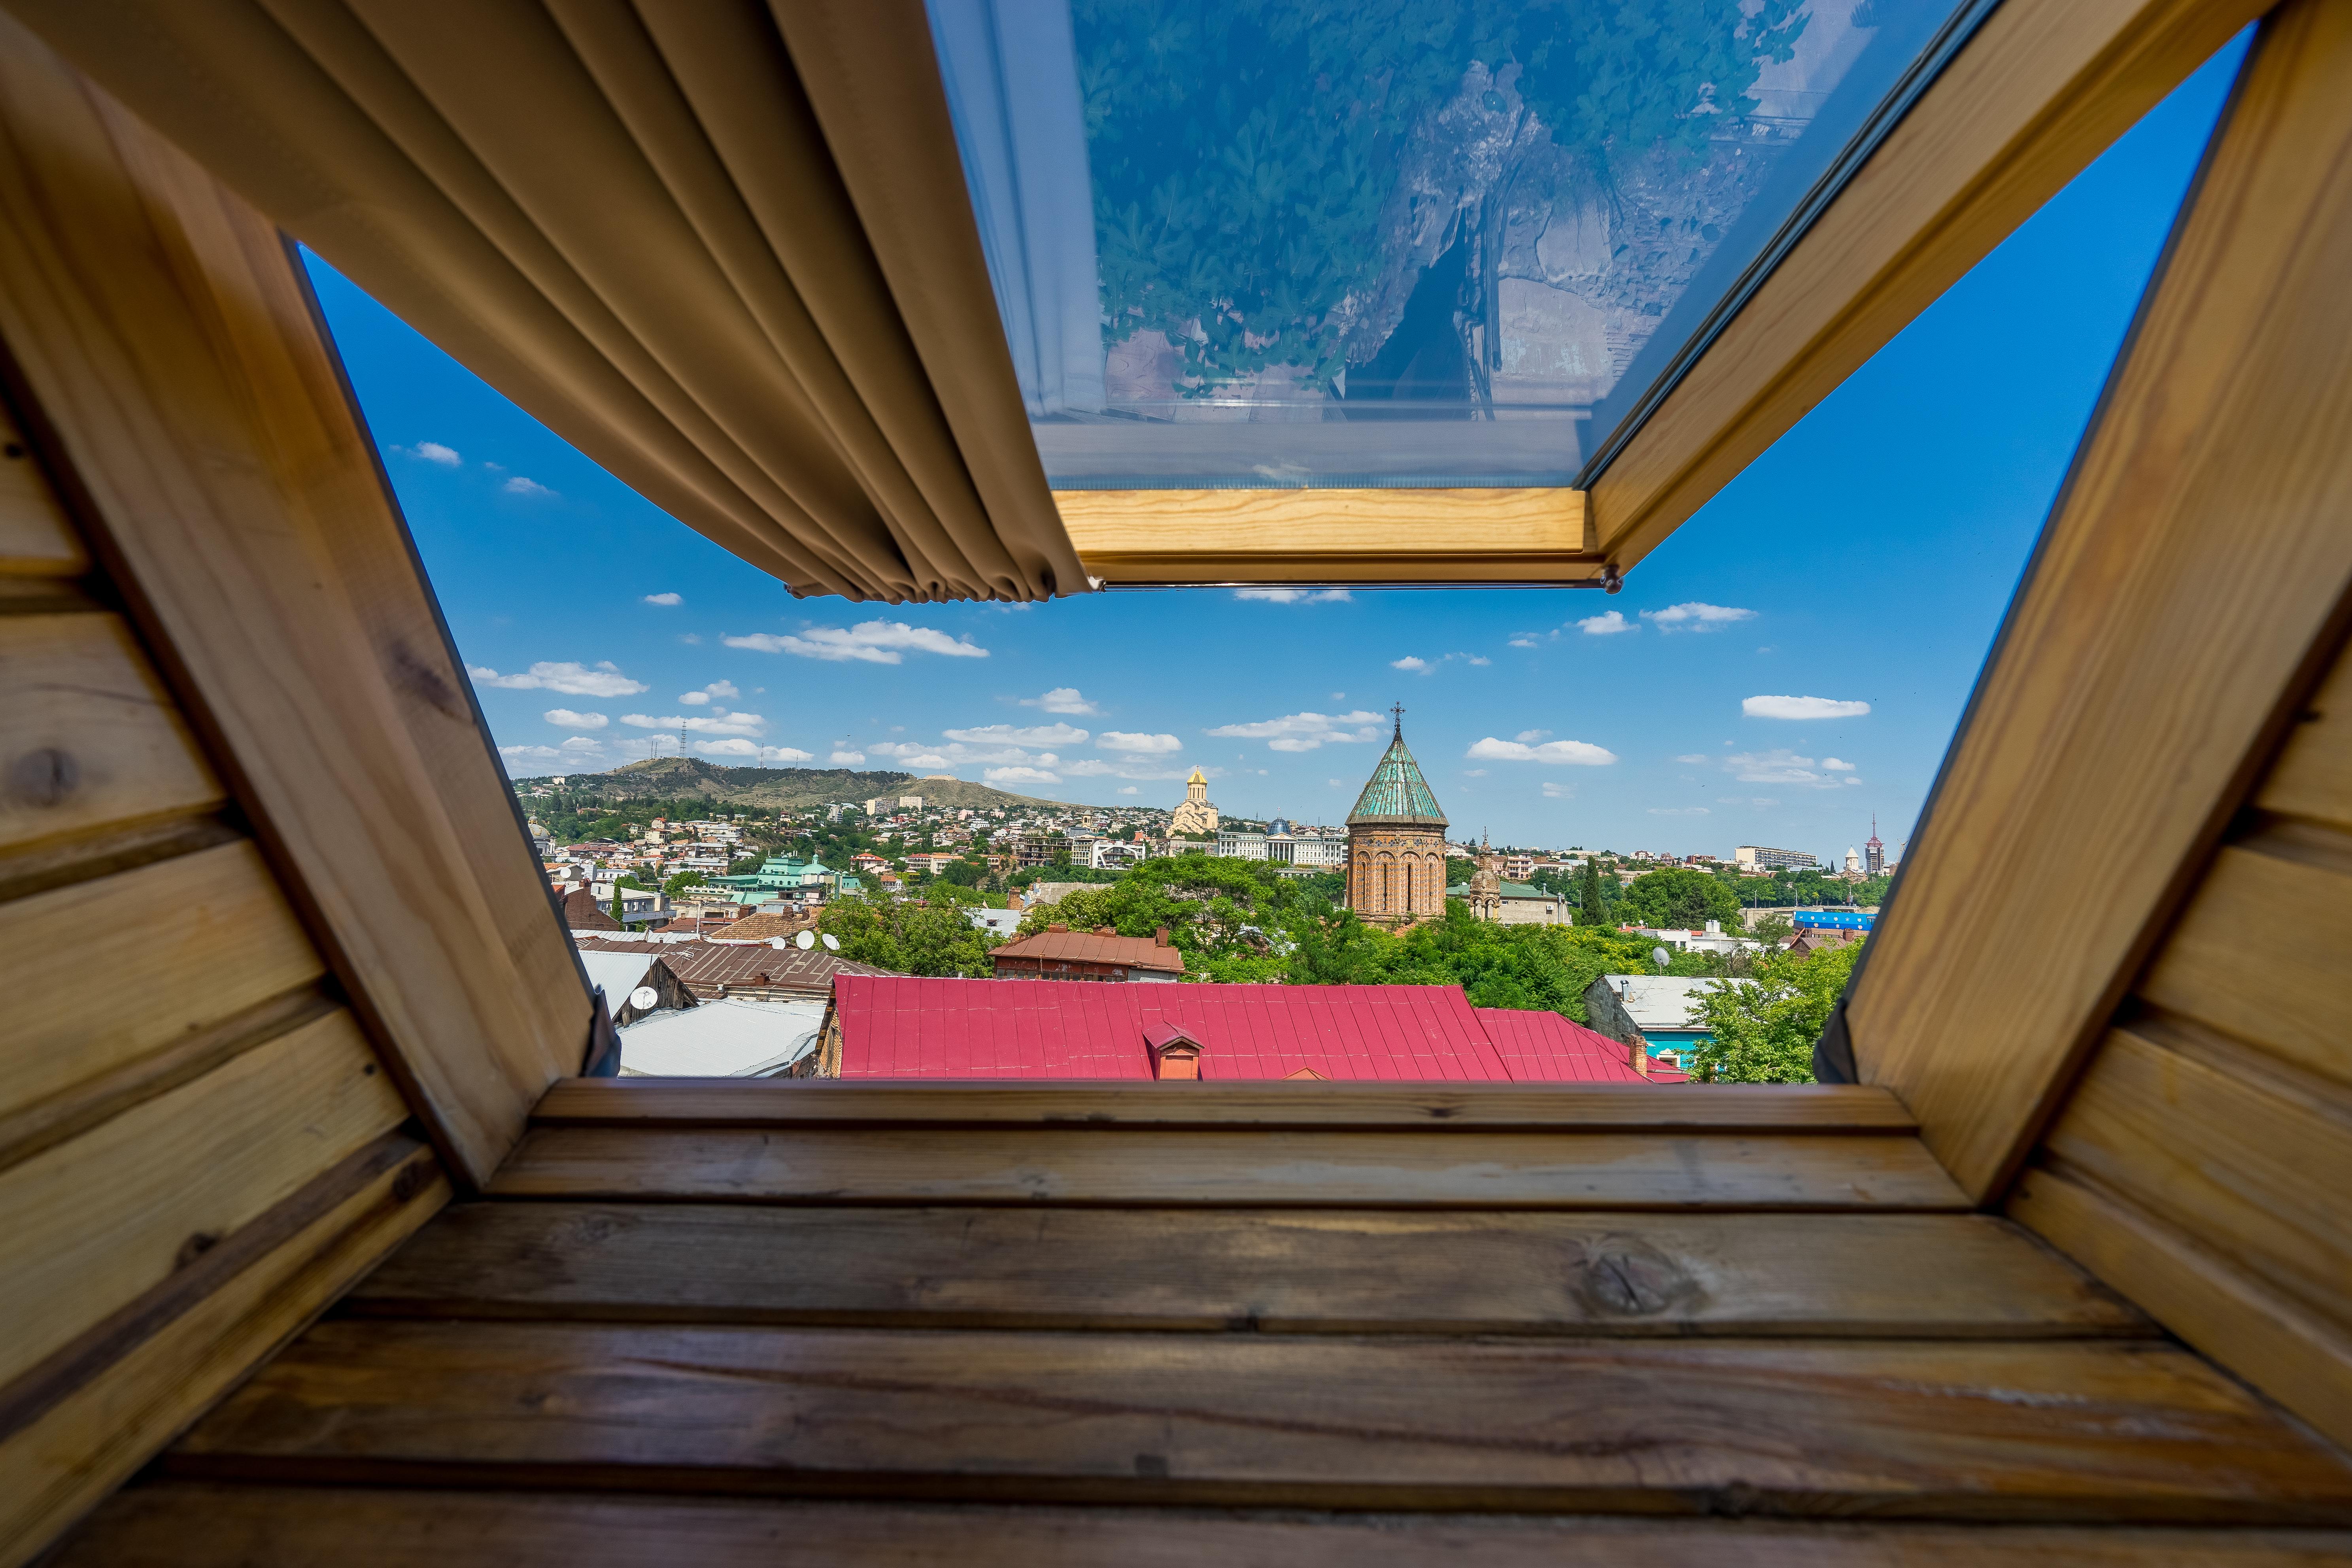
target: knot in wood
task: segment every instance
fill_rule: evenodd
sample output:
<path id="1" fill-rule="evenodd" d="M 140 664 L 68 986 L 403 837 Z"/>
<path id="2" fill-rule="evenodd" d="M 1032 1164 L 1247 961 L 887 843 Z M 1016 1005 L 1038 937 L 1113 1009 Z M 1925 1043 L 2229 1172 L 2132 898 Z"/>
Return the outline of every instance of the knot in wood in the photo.
<path id="1" fill-rule="evenodd" d="M 73 792 L 79 781 L 79 765 L 69 753 L 56 748 L 41 748 L 25 754 L 15 763 L 10 771 L 11 791 L 20 799 L 39 808 L 57 807 Z"/>
<path id="2" fill-rule="evenodd" d="M 1685 1267 L 1652 1246 L 1635 1237 L 1610 1236 L 1591 1242 L 1571 1267 L 1574 1294 L 1589 1311 L 1602 1317 L 1645 1317 L 1662 1314 L 1699 1294 L 1699 1285 Z"/>

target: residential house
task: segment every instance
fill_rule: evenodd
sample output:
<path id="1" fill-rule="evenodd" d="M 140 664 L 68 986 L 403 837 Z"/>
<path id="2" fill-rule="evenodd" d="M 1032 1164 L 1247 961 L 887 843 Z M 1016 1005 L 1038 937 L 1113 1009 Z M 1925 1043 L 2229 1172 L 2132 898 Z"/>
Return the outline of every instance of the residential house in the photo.
<path id="1" fill-rule="evenodd" d="M 1150 938 L 1120 936 L 1109 926 L 1078 932 L 1058 922 L 1029 936 L 1015 939 L 992 950 L 990 954 L 998 979 L 1022 978 L 1108 982 L 1172 982 L 1185 973 L 1181 952 L 1170 944 L 1166 927 Z"/>
<path id="2" fill-rule="evenodd" d="M 1698 998 L 1720 985 L 1748 986 L 1752 981 L 1613 973 L 1596 978 L 1582 997 L 1591 1026 L 1602 1035 L 1673 1066 L 1686 1068 L 1692 1048 L 1713 1040 L 1713 1034 L 1697 1014 Z"/>

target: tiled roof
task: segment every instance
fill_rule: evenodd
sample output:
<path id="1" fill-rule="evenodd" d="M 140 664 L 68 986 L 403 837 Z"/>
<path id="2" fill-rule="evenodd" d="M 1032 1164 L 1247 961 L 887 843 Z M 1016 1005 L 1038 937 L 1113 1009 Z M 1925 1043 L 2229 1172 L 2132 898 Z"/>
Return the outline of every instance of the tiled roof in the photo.
<path id="1" fill-rule="evenodd" d="M 1410 751 L 1402 740 L 1401 726 L 1346 819 L 1349 825 L 1433 826 L 1442 830 L 1448 823 Z"/>
<path id="2" fill-rule="evenodd" d="M 1181 952 L 1173 947 L 1161 947 L 1153 937 L 1135 938 L 1075 931 L 1044 931 L 1009 942 L 991 951 L 992 959 L 1009 957 L 1025 961 L 1079 962 L 1181 973 L 1185 968 Z"/>
<path id="3" fill-rule="evenodd" d="M 821 947 L 807 950 L 756 944 L 735 945 L 703 942 L 656 944 L 591 940 L 579 943 L 581 952 L 642 952 L 661 957 L 669 969 L 698 995 L 712 993 L 721 984 L 732 987 L 762 987 L 822 994 L 830 993 L 835 975 L 886 976 L 889 972 L 841 958 Z"/>
<path id="4" fill-rule="evenodd" d="M 719 942 L 765 942 L 779 936 L 789 937 L 803 930 L 814 928 L 815 921 L 814 914 L 786 915 L 770 912 L 750 915 L 725 926 L 712 928 L 702 932 L 706 940 Z"/>
<path id="5" fill-rule="evenodd" d="M 842 1026 L 842 1077 L 957 1079 L 1151 1079 L 1144 1030 L 1153 1024 L 1174 1024 L 1202 1043 L 1202 1077 L 1212 1079 L 1284 1079 L 1307 1070 L 1333 1080 L 1575 1081 L 1635 1080 L 1622 1047 L 1551 1014 L 1504 1014 L 1470 1007 L 1457 986 L 1106 985 L 1046 981 L 843 977 L 835 993 Z"/>

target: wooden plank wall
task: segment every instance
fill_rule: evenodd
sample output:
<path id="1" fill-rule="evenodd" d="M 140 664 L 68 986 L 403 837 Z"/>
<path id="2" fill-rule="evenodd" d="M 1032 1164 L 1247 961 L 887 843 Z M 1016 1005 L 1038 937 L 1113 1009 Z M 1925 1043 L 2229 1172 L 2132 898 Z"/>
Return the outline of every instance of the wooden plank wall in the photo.
<path id="1" fill-rule="evenodd" d="M 439 1206 L 450 1190 L 431 1151 L 407 1128 L 409 1110 L 328 976 L 319 950 L 229 804 L 219 778 L 59 503 L 18 417 L 0 422 L 0 947 L 15 955 L 8 1025 L 0 1039 L 0 1563 L 20 1563 L 105 1494 Z"/>
<path id="2" fill-rule="evenodd" d="M 2189 1342 L 2340 1441 L 2352 1444 L 2352 1226 L 2346 1218 L 2352 1177 L 2352 658 L 2340 658 L 2292 737 L 2100 1046 L 2011 1199 L 2009 1211 L 2120 1289 Z"/>

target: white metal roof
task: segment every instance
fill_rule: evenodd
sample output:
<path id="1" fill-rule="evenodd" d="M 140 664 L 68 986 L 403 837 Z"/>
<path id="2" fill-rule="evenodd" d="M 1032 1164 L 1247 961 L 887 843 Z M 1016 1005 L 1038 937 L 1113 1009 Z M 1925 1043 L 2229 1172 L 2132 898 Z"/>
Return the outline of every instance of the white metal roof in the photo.
<path id="1" fill-rule="evenodd" d="M 825 1009 L 823 1002 L 778 1002 L 726 997 L 703 999 L 694 1008 L 658 1010 L 620 1029 L 623 1070 L 634 1074 L 684 1077 L 747 1077 L 791 1064 L 814 1047 Z"/>
<path id="2" fill-rule="evenodd" d="M 580 955 L 591 985 L 604 989 L 610 1011 L 617 1015 L 632 992 L 640 984 L 656 956 L 648 953 L 583 951 Z"/>
<path id="3" fill-rule="evenodd" d="M 1637 1028 L 1683 1029 L 1704 1027 L 1696 1016 L 1698 997 L 1722 983 L 1712 978 L 1612 974 L 1601 977 L 1615 993 Z M 1751 981 L 1729 981 L 1732 985 L 1753 984 Z"/>

